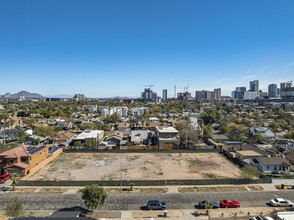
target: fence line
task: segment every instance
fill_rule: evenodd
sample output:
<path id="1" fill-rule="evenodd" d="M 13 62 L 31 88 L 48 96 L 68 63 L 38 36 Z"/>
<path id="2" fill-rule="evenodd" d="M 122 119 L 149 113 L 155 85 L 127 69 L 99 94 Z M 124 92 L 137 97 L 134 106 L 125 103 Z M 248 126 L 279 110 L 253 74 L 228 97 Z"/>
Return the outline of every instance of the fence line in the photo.
<path id="1" fill-rule="evenodd" d="M 223 185 L 246 184 L 252 184 L 271 183 L 271 178 L 261 174 L 261 178 L 257 179 L 200 179 L 188 180 L 184 179 L 166 180 L 129 180 L 131 181 L 123 180 L 122 182 L 122 186 L 127 186 L 131 183 L 133 183 L 137 186 L 158 186 L 181 185 Z M 18 185 L 23 186 L 83 186 L 93 184 L 97 184 L 101 186 L 120 186 L 121 182 L 120 180 L 114 180 L 110 181 L 104 180 L 90 181 L 92 180 L 86 181 L 69 181 L 65 180 L 55 181 L 43 181 L 27 180 L 25 181 L 20 181 Z"/>

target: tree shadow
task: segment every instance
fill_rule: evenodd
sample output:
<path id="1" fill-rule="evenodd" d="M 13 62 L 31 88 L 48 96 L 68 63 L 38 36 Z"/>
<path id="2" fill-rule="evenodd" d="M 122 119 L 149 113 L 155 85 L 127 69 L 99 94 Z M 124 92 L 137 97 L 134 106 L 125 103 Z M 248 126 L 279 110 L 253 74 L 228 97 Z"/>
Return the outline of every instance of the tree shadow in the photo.
<path id="1" fill-rule="evenodd" d="M 70 207 L 58 209 L 57 211 L 80 211 L 82 215 L 83 214 L 87 214 L 92 212 L 91 210 L 78 206 L 73 206 L 75 207 Z"/>

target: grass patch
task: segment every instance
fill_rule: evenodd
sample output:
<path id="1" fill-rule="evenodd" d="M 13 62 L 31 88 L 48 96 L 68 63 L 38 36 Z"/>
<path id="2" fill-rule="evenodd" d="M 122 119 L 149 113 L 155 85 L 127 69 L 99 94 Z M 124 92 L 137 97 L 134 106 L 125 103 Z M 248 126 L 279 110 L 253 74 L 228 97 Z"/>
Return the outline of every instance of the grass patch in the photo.
<path id="1" fill-rule="evenodd" d="M 159 172 L 158 175 L 163 175 L 163 172 Z"/>
<path id="2" fill-rule="evenodd" d="M 131 190 L 130 192 L 129 188 L 122 188 L 124 189 L 116 188 L 105 188 L 106 192 L 111 194 L 124 193 L 122 194 L 127 193 L 164 193 L 168 192 L 168 189 L 166 188 L 133 188 L 132 192 Z"/>
<path id="3" fill-rule="evenodd" d="M 202 162 L 197 158 L 193 159 L 195 160 L 190 160 L 190 164 L 193 166 L 196 166 L 200 164 Z"/>
<path id="4" fill-rule="evenodd" d="M 265 189 L 261 186 L 247 186 L 247 188 L 251 189 L 249 190 L 258 191 L 262 191 Z"/>
<path id="5" fill-rule="evenodd" d="M 37 189 L 35 188 L 16 188 L 15 191 L 9 191 L 12 193 L 35 193 L 33 192 Z"/>
<path id="6" fill-rule="evenodd" d="M 243 186 L 234 186 L 230 187 L 179 187 L 178 190 L 180 193 L 195 192 L 215 192 L 232 191 L 246 191 L 247 189 Z"/>
<path id="7" fill-rule="evenodd" d="M 280 190 L 288 190 L 292 189 L 292 185 L 284 185 L 284 189 L 280 186 L 282 185 L 275 185 L 275 189 L 276 188 Z"/>
<path id="8" fill-rule="evenodd" d="M 132 157 L 128 160 L 132 161 L 136 160 L 140 157 L 139 156 L 135 156 L 133 157 Z"/>
<path id="9" fill-rule="evenodd" d="M 204 177 L 211 179 L 216 179 L 216 175 L 211 173 L 207 173 L 203 175 L 206 176 Z"/>
<path id="10" fill-rule="evenodd" d="M 38 192 L 41 193 L 63 193 L 67 191 L 69 189 L 59 188 L 43 188 Z"/>

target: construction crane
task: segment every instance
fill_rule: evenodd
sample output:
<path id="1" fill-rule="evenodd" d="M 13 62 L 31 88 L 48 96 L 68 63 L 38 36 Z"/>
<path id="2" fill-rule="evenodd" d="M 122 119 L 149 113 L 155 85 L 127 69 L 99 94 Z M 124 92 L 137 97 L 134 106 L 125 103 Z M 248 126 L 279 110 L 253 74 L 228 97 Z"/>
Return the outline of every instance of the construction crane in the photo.
<path id="1" fill-rule="evenodd" d="M 144 85 L 144 87 L 150 87 L 150 90 L 152 86 L 155 86 L 153 85 Z"/>

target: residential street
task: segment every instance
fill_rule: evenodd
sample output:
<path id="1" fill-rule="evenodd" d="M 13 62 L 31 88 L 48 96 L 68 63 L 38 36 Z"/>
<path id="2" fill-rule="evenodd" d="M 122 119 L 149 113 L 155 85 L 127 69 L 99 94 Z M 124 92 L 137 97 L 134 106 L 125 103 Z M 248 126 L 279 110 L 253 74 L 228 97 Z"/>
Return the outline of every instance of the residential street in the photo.
<path id="1" fill-rule="evenodd" d="M 141 206 L 145 206 L 148 200 L 158 200 L 166 202 L 168 209 L 193 209 L 198 202 L 205 199 L 219 201 L 223 199 L 230 199 L 239 201 L 241 203 L 241 207 L 266 207 L 270 199 L 278 197 L 282 197 L 294 201 L 294 192 L 290 191 L 275 191 L 271 192 L 267 191 L 259 192 L 261 191 L 243 191 L 241 192 L 222 192 L 200 193 L 188 193 L 166 194 L 110 194 L 105 204 L 101 209 L 108 210 L 139 210 Z M 77 207 L 85 207 L 84 203 L 79 194 L 20 194 L 6 193 L 4 194 L 0 194 L 0 208 L 1 210 L 5 209 L 8 199 L 17 196 L 23 200 L 25 210 L 55 210 L 63 208 Z"/>

